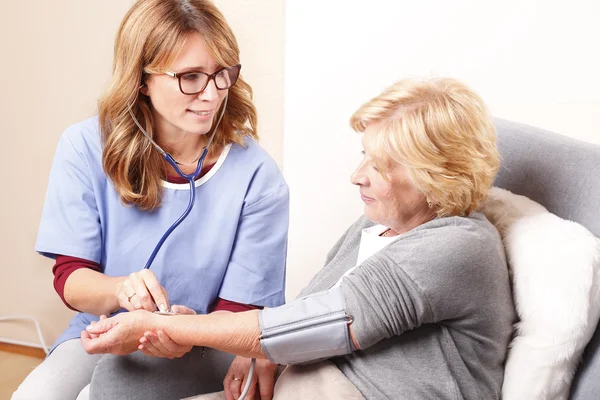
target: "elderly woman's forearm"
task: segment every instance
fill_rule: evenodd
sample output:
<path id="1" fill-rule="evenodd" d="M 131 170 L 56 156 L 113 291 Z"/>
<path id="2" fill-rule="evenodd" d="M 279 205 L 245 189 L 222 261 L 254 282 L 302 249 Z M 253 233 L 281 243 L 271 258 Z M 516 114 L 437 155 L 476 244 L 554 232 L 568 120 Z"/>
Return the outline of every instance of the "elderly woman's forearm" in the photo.
<path id="1" fill-rule="evenodd" d="M 258 318 L 258 309 L 239 313 L 214 313 L 206 315 L 183 315 L 163 318 L 161 329 L 165 331 L 170 338 L 177 343 L 184 345 L 205 346 L 245 357 L 262 358 L 267 358 L 263 352 L 260 343 L 260 330 Z"/>

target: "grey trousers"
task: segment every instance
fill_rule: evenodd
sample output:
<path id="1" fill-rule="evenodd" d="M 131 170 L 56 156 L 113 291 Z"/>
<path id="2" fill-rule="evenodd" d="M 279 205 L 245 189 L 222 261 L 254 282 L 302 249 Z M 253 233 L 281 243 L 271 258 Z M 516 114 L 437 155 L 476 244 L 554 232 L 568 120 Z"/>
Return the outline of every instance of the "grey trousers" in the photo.
<path id="1" fill-rule="evenodd" d="M 90 355 L 85 352 L 79 339 L 73 339 L 62 343 L 37 367 L 29 374 L 12 396 L 12 400 L 67 400 L 86 399 L 85 392 L 78 397 L 84 388 L 89 384 L 97 362 L 101 359 L 102 355 Z"/>
<path id="2" fill-rule="evenodd" d="M 155 399 L 159 400 L 178 399 L 200 394 L 216 392 L 223 390 L 222 382 L 234 358 L 234 355 L 207 348 L 203 352 L 203 348 L 196 347 L 182 358 L 171 360 L 146 356 L 138 352 L 125 356 L 104 355 L 98 362 L 94 371 L 90 387 L 90 400 L 139 399 L 150 400 Z"/>

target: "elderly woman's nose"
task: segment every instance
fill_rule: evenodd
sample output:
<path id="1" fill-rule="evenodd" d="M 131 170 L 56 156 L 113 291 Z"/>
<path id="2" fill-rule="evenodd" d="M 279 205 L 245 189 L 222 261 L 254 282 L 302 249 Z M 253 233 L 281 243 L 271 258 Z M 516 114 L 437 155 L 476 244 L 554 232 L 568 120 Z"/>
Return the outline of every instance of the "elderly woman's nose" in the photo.
<path id="1" fill-rule="evenodd" d="M 355 185 L 365 185 L 366 183 L 366 177 L 363 171 L 363 164 L 361 163 L 357 169 L 351 174 L 350 179 L 351 183 Z"/>

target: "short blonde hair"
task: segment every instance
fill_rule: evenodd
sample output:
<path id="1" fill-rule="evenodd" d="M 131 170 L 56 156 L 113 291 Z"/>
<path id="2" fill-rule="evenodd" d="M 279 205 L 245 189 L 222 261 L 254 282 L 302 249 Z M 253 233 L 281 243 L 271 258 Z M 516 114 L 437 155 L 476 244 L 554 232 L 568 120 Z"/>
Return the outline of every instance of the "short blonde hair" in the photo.
<path id="1" fill-rule="evenodd" d="M 481 202 L 485 199 L 498 171 L 500 158 L 497 148 L 495 130 L 486 107 L 481 98 L 461 82 L 448 78 L 402 79 L 362 106 L 350 118 L 351 127 L 358 132 L 364 132 L 368 124 L 380 124 L 376 134 L 368 138 L 376 164 L 385 173 L 396 163 L 406 166 L 411 182 L 417 190 L 421 192 L 440 217 L 446 216 L 467 215 L 478 208 Z"/>

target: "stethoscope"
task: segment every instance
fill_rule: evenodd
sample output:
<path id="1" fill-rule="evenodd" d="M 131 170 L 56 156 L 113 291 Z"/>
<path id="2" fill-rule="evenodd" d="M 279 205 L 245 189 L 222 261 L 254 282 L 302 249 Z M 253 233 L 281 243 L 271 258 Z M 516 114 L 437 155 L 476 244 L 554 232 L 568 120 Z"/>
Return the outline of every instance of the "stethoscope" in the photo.
<path id="1" fill-rule="evenodd" d="M 226 108 L 228 96 L 227 94 L 223 101 L 222 108 L 217 121 L 213 128 L 211 135 L 198 160 L 196 168 L 194 172 L 190 174 L 185 174 L 178 166 L 187 164 L 179 162 L 173 158 L 170 154 L 165 151 L 155 142 L 141 125 L 129 105 L 128 109 L 129 113 L 134 122 L 143 134 L 155 148 L 175 170 L 181 178 L 188 180 L 190 187 L 190 196 L 188 206 L 184 212 L 167 230 L 159 240 L 146 263 L 143 269 L 149 269 L 153 262 L 158 252 L 168 237 L 175 229 L 190 213 L 195 203 L 195 181 L 200 174 L 206 157 L 207 156 L 209 147 L 213 140 Z M 246 384 L 238 400 L 243 400 L 248 393 L 255 369 L 256 359 L 252 358 Z M 164 312 L 159 311 L 156 313 L 167 315 L 175 315 L 171 310 Z"/>
<path id="2" fill-rule="evenodd" d="M 181 178 L 188 180 L 190 187 L 190 196 L 188 206 L 184 212 L 167 230 L 158 242 L 146 263 L 143 269 L 149 269 L 153 262 L 158 252 L 168 237 L 174 230 L 190 213 L 195 203 L 195 180 L 200 174 L 206 157 L 208 153 L 209 147 L 213 140 L 226 108 L 228 98 L 228 94 L 223 101 L 223 105 L 217 121 L 213 128 L 210 138 L 197 161 L 197 165 L 195 171 L 190 174 L 186 174 L 180 169 L 179 165 L 185 165 L 185 163 L 178 162 L 170 154 L 165 151 L 155 142 L 141 125 L 130 107 L 128 109 L 132 119 L 143 134 L 155 148 L 175 170 Z"/>

